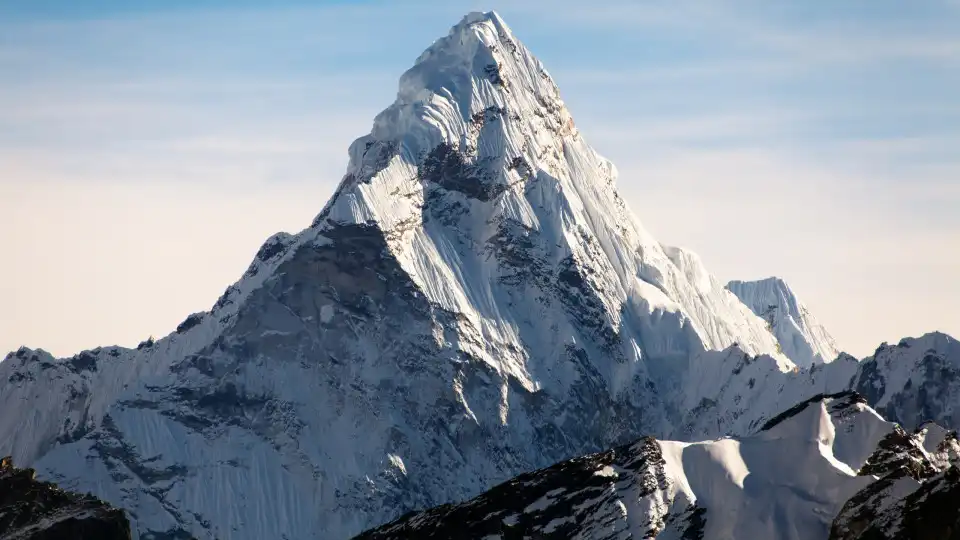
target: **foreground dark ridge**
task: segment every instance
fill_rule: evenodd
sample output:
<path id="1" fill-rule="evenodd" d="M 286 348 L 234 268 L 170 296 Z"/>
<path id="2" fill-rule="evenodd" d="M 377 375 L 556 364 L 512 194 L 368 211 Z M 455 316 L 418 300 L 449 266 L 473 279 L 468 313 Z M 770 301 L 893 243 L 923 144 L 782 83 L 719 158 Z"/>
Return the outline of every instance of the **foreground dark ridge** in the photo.
<path id="1" fill-rule="evenodd" d="M 648 538 L 730 540 L 743 538 L 825 540 L 960 539 L 960 473 L 955 465 L 960 449 L 956 434 L 930 423 L 911 433 L 883 419 L 854 391 L 810 398 L 775 417 L 753 436 L 687 444 L 646 438 L 607 451 L 573 459 L 510 480 L 465 503 L 445 505 L 405 516 L 358 536 L 356 540 L 389 540 L 459 538 L 509 539 L 514 538 L 617 540 Z"/>
<path id="2" fill-rule="evenodd" d="M 0 460 L 0 540 L 129 540 L 131 536 L 130 525 L 123 511 L 113 507 L 91 495 L 82 495 L 62 490 L 53 483 L 36 481 L 33 469 L 20 469 L 13 466 L 11 458 L 7 457 Z"/>

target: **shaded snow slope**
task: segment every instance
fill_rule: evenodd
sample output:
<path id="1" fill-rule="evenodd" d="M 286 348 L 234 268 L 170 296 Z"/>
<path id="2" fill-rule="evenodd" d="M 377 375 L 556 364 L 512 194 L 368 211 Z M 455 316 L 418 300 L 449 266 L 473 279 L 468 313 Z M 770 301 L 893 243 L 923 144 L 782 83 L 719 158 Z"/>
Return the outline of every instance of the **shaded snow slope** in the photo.
<path id="1" fill-rule="evenodd" d="M 896 345 L 881 344 L 873 355 L 864 359 L 851 387 L 864 395 L 884 416 L 905 426 L 914 427 L 928 420 L 932 420 L 952 429 L 960 428 L 960 342 L 948 335 L 936 332 L 916 338 L 905 338 Z"/>
<path id="2" fill-rule="evenodd" d="M 657 538 L 666 539 L 699 538 L 718 540 L 749 538 L 823 540 L 842 527 L 833 523 L 841 508 L 849 513 L 872 488 L 889 485 L 905 466 L 926 472 L 908 478 L 901 488 L 921 489 L 927 477 L 952 474 L 949 463 L 937 464 L 922 449 L 922 441 L 883 419 L 853 392 L 811 398 L 776 416 L 752 436 L 693 443 L 660 441 L 650 438 L 520 476 L 472 500 L 410 515 L 361 535 L 360 539 L 451 538 L 517 538 L 521 537 L 602 539 Z"/>
<path id="3" fill-rule="evenodd" d="M 725 286 L 756 314 L 766 321 L 769 330 L 777 339 L 783 353 L 801 367 L 809 367 L 813 364 L 831 362 L 840 354 L 833 338 L 816 319 L 781 278 L 773 277 L 756 281 L 731 281 Z"/>
<path id="4" fill-rule="evenodd" d="M 815 365 L 810 368 L 784 373 L 775 359 L 763 355 L 753 356 L 733 346 L 723 351 L 706 351 L 692 358 L 690 368 L 683 376 L 680 410 L 687 412 L 671 436 L 683 439 L 724 434 L 745 435 L 758 428 L 776 411 L 820 393 L 834 393 L 849 389 L 857 391 L 886 418 L 912 430 L 929 421 L 934 421 L 950 429 L 960 428 L 960 418 L 955 411 L 960 410 L 960 345 L 951 337 L 938 332 L 915 338 L 905 338 L 895 346 L 882 344 L 873 355 L 860 361 L 842 353 L 832 363 Z"/>

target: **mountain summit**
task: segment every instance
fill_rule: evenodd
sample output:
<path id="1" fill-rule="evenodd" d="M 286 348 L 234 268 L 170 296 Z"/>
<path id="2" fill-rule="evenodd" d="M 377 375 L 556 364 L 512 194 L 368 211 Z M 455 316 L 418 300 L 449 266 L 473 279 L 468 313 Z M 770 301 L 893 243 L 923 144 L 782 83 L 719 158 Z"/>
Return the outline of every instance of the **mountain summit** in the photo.
<path id="1" fill-rule="evenodd" d="M 731 281 L 725 287 L 732 292 L 757 315 L 766 321 L 769 329 L 777 339 L 783 353 L 800 366 L 809 367 L 815 364 L 832 362 L 840 353 L 833 338 L 796 296 L 789 286 L 780 278 L 773 277 L 756 281 Z"/>
<path id="2" fill-rule="evenodd" d="M 463 315 L 484 333 L 508 343 L 515 343 L 524 325 L 533 324 L 548 296 L 567 304 L 563 318 L 589 318 L 590 331 L 605 334 L 606 345 L 623 359 L 636 359 L 640 350 L 655 358 L 682 357 L 693 351 L 725 347 L 736 341 L 749 353 L 775 353 L 776 343 L 763 324 L 704 270 L 698 258 L 675 249 L 666 250 L 641 227 L 615 190 L 616 168 L 584 142 L 546 69 L 514 36 L 499 16 L 492 12 L 467 15 L 446 37 L 435 42 L 401 78 L 397 101 L 376 118 L 372 132 L 351 144 L 349 169 L 334 197 L 313 224 L 321 232 L 347 226 L 375 226 L 384 233 L 389 251 L 432 304 Z M 554 348 L 566 348 L 567 329 L 558 324 L 559 332 L 540 333 L 535 339 Z M 632 317 L 658 327 L 627 336 L 625 320 Z M 531 366 L 510 366 L 509 370 L 529 380 Z M 619 347 L 634 338 L 636 346 Z"/>
<path id="3" fill-rule="evenodd" d="M 584 142 L 548 73 L 495 13 L 470 14 L 425 52 L 402 77 L 396 102 L 375 118 L 372 132 L 351 144 L 348 169 L 333 197 L 308 228 L 294 235 L 281 233 L 267 239 L 240 280 L 228 288 L 209 312 L 191 314 L 169 336 L 129 349 L 107 346 L 59 360 L 40 350 L 20 349 L 0 364 L 0 450 L 68 489 L 91 493 L 127 510 L 140 538 L 344 538 L 409 511 L 469 498 L 519 473 L 634 440 L 640 434 L 700 436 L 707 430 L 757 423 L 796 365 L 780 352 L 767 324 L 708 272 L 694 253 L 661 245 L 644 230 L 615 191 L 616 169 Z M 721 398 L 740 404 L 757 377 L 764 402 L 729 419 L 713 413 Z M 816 388 L 805 383 L 798 395 Z"/>
<path id="4" fill-rule="evenodd" d="M 737 343 L 749 353 L 775 355 L 783 371 L 793 368 L 764 324 L 685 251 L 662 248 L 637 222 L 615 190 L 616 169 L 584 142 L 547 71 L 495 13 L 470 14 L 423 53 L 401 78 L 396 102 L 376 117 L 371 133 L 350 145 L 348 169 L 337 191 L 309 228 L 295 235 L 277 234 L 266 241 L 241 279 L 226 291 L 210 312 L 190 315 L 172 335 L 131 350 L 114 347 L 85 352 L 69 360 L 54 360 L 41 351 L 22 349 L 2 364 L 4 412 L 0 427 L 3 449 L 68 488 L 89 491 L 129 510 L 139 536 L 188 534 L 201 538 L 341 538 L 410 510 L 468 497 L 515 474 L 632 439 L 639 433 L 667 434 L 679 416 L 656 388 L 673 388 L 691 355 Z"/>

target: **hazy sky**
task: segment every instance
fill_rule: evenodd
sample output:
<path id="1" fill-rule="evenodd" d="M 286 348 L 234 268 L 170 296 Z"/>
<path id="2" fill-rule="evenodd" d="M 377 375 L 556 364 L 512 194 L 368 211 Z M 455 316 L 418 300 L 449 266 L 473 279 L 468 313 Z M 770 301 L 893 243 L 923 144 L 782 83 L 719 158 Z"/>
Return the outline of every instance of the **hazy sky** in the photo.
<path id="1" fill-rule="evenodd" d="M 782 275 L 848 352 L 867 355 L 881 342 L 935 330 L 960 333 L 960 1 L 849 0 L 842 2 L 697 1 L 691 2 L 515 1 L 493 4 L 476 2 L 92 1 L 0 1 L 0 350 L 26 344 L 64 355 L 100 344 L 133 345 L 151 335 L 166 335 L 189 313 L 209 309 L 225 287 L 241 275 L 262 241 L 277 230 L 299 231 L 319 212 L 344 172 L 348 143 L 369 130 L 374 115 L 394 100 L 397 78 L 429 44 L 469 11 L 496 8 L 522 41 L 546 63 L 587 141 L 619 166 L 621 191 L 638 217 L 662 242 L 693 248 L 722 280 Z"/>

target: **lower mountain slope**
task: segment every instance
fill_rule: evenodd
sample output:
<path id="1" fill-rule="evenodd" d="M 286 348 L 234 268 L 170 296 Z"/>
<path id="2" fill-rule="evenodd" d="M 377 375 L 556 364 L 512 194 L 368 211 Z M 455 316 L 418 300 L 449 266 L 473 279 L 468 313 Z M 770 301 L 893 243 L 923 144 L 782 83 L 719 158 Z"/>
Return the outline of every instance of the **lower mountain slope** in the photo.
<path id="1" fill-rule="evenodd" d="M 880 442 L 874 456 L 860 471 L 861 475 L 869 474 L 880 478 L 859 492 L 846 503 L 833 523 L 830 540 L 842 540 L 945 539 L 960 538 L 960 507 L 957 503 L 960 492 L 960 470 L 956 465 L 960 456 L 960 446 L 956 431 L 947 431 L 935 424 L 928 423 L 909 435 L 898 427 Z"/>
<path id="2" fill-rule="evenodd" d="M 957 447 L 955 435 L 939 436 L 940 441 L 926 440 L 930 431 L 944 432 L 932 425 L 911 435 L 881 417 L 855 392 L 813 397 L 770 419 L 758 432 L 747 437 L 690 443 L 645 439 L 606 451 L 570 460 L 512 479 L 469 501 L 411 514 L 357 536 L 361 540 L 398 540 L 414 538 L 534 538 L 625 539 L 636 538 L 729 540 L 747 538 L 820 540 L 875 537 L 850 534 L 853 529 L 864 533 L 865 515 L 875 518 L 880 515 L 901 527 L 916 526 L 916 516 L 938 509 L 955 485 L 956 469 L 953 465 Z M 958 513 L 951 509 L 940 522 L 949 522 Z"/>

